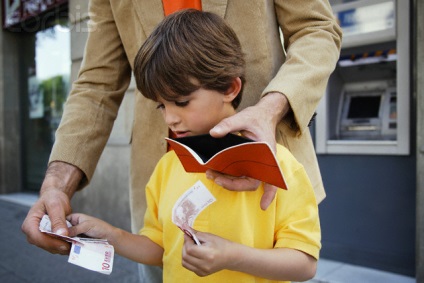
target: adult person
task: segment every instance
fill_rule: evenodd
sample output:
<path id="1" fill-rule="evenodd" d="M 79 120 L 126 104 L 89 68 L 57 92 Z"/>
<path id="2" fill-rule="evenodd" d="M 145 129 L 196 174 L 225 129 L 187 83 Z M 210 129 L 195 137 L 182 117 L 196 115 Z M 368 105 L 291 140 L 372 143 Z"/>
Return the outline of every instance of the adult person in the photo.
<path id="1" fill-rule="evenodd" d="M 339 56 L 341 41 L 341 32 L 327 0 L 298 1 L 294 0 L 262 1 L 202 0 L 202 10 L 213 12 L 223 17 L 238 35 L 245 53 L 247 65 L 246 78 L 248 82 L 245 87 L 243 102 L 240 107 L 242 111 L 228 119 L 224 120 L 211 131 L 212 135 L 218 137 L 230 132 L 241 131 L 245 136 L 275 145 L 275 140 L 286 146 L 305 167 L 319 202 L 325 197 L 323 186 L 310 134 L 307 126 L 325 89 L 329 77 Z M 65 216 L 71 212 L 70 199 L 77 190 L 82 188 L 90 182 L 99 158 L 108 138 L 125 92 L 130 82 L 134 59 L 137 51 L 147 37 L 164 17 L 162 0 L 109 0 L 91 0 L 89 5 L 90 29 L 83 61 L 78 78 L 74 83 L 56 137 L 45 178 L 40 191 L 40 198 L 30 210 L 22 228 L 29 242 L 53 253 L 67 254 L 70 248 L 66 243 L 43 235 L 38 231 L 38 224 L 43 214 L 48 213 L 51 219 L 54 231 L 67 235 Z M 142 227 L 145 208 L 144 189 L 156 163 L 166 151 L 166 144 L 160 142 L 168 133 L 167 127 L 156 110 L 156 105 L 142 96 L 136 96 L 132 141 L 130 193 L 132 226 L 133 231 L 137 231 Z M 257 184 L 240 184 L 241 179 L 233 180 L 209 171 L 209 176 L 223 187 L 237 189 L 254 189 Z M 263 208 L 267 207 L 275 192 L 271 189 L 262 199 L 261 204 Z M 281 45 L 280 28 L 285 44 Z"/>

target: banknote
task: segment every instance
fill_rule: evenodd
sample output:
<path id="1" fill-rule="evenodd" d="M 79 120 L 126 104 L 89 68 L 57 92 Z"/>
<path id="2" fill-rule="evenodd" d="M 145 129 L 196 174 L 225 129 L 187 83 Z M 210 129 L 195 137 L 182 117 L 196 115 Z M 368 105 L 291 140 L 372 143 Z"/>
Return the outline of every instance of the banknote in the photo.
<path id="1" fill-rule="evenodd" d="M 48 215 L 44 215 L 41 220 L 39 226 L 39 230 L 52 236 L 53 237 L 61 239 L 71 243 L 76 242 L 80 242 L 79 238 L 77 237 L 70 237 L 57 234 L 53 232 L 52 233 L 51 223 L 50 219 Z M 72 224 L 68 221 L 66 221 L 68 228 L 72 226 Z"/>
<path id="2" fill-rule="evenodd" d="M 173 208 L 172 215 L 172 219 L 173 223 L 177 225 L 180 229 L 192 238 L 199 246 L 200 243 L 192 229 L 194 221 L 197 217 L 204 209 L 215 201 L 217 200 L 215 198 L 203 183 L 199 180 L 191 187 L 178 199 Z"/>
<path id="3" fill-rule="evenodd" d="M 48 215 L 44 215 L 41 220 L 39 226 L 40 230 L 42 230 L 50 232 L 52 231 L 50 218 L 49 217 Z M 68 228 L 72 227 L 72 225 L 67 219 L 66 222 Z"/>
<path id="4" fill-rule="evenodd" d="M 113 266 L 114 253 L 114 249 L 112 245 L 108 244 L 107 241 L 85 241 L 84 238 L 81 238 L 83 244 L 75 241 L 72 245 L 69 257 L 68 262 L 90 270 L 98 272 L 109 275 L 111 274 Z"/>
<path id="5" fill-rule="evenodd" d="M 114 255 L 114 247 L 108 243 L 106 239 L 98 239 L 79 237 L 69 237 L 60 235 L 51 231 L 51 222 L 48 215 L 44 215 L 39 226 L 40 231 L 48 234 L 54 237 L 62 239 L 68 242 L 72 243 L 70 254 L 68 260 L 71 263 L 87 269 L 109 275 L 112 272 Z M 73 226 L 67 220 L 67 227 Z"/>

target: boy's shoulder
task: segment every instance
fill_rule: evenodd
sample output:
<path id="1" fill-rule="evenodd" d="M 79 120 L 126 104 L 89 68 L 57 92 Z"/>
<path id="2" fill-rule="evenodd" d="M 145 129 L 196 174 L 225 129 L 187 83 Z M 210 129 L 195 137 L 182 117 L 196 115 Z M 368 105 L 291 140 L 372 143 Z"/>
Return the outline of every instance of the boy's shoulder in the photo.
<path id="1" fill-rule="evenodd" d="M 293 154 L 292 154 L 288 148 L 283 145 L 277 143 L 276 146 L 276 157 L 279 162 L 282 159 L 292 159 L 296 161 L 297 161 Z"/>
<path id="2" fill-rule="evenodd" d="M 178 160 L 178 158 L 174 150 L 170 150 L 164 154 L 160 159 L 158 163 L 159 164 L 163 163 L 170 164 L 174 162 L 176 160 Z"/>
<path id="3" fill-rule="evenodd" d="M 276 158 L 283 172 L 290 171 L 295 171 L 299 169 L 304 169 L 304 167 L 296 158 L 290 151 L 288 148 L 282 145 L 277 143 L 276 148 Z"/>

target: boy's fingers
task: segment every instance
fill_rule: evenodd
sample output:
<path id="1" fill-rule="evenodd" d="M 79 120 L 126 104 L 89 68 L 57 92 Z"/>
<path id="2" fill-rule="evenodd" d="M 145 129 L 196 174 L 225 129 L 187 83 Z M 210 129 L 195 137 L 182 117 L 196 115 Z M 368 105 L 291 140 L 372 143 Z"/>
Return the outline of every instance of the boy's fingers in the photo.
<path id="1" fill-rule="evenodd" d="M 184 234 L 184 242 L 187 244 L 191 245 L 195 245 L 194 241 L 193 240 L 190 236 L 185 233 Z"/>
<path id="2" fill-rule="evenodd" d="M 86 234 L 91 228 L 89 224 L 89 222 L 86 215 L 78 213 L 75 213 L 68 216 L 67 219 L 73 226 L 69 228 L 69 236 L 74 237 L 81 234 Z"/>
<path id="3" fill-rule="evenodd" d="M 73 225 L 78 225 L 80 221 L 80 218 L 81 214 L 76 213 L 72 213 L 74 214 L 71 214 L 67 216 L 67 220 Z"/>
<path id="4" fill-rule="evenodd" d="M 76 227 L 78 226 L 73 226 L 68 229 L 69 233 L 70 238 L 71 237 L 74 237 L 80 234 L 83 234 L 77 230 L 80 230 Z"/>

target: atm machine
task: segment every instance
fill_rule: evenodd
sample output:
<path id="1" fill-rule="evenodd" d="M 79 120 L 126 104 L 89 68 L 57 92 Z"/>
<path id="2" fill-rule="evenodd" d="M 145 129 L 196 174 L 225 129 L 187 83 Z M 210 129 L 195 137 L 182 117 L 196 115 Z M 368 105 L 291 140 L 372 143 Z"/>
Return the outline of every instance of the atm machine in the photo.
<path id="1" fill-rule="evenodd" d="M 405 155 L 409 154 L 409 109 L 410 85 L 409 58 L 410 54 L 409 19 L 409 1 L 381 0 L 369 0 L 349 1 L 336 0 L 330 1 L 334 12 L 343 30 L 343 43 L 340 57 L 335 70 L 330 78 L 326 92 L 317 110 L 316 127 L 315 131 L 316 139 L 316 150 L 318 154 L 362 154 Z"/>

